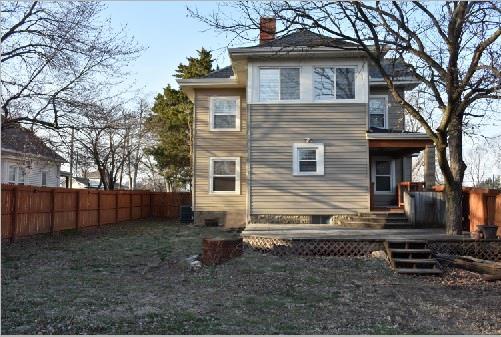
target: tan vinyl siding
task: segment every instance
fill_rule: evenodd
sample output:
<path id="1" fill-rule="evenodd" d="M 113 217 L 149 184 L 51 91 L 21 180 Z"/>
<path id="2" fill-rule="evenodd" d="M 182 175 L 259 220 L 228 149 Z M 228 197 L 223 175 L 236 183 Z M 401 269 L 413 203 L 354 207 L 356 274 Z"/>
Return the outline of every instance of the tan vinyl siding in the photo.
<path id="1" fill-rule="evenodd" d="M 368 143 L 365 136 L 367 120 L 367 104 L 254 104 L 249 106 L 250 122 L 251 189 L 250 198 L 252 214 L 343 214 L 369 210 L 369 192 Z M 311 138 L 314 143 L 323 143 L 325 148 L 324 162 L 325 172 L 324 176 L 292 176 L 292 147 L 294 143 L 303 143 L 305 138 Z"/>
<path id="2" fill-rule="evenodd" d="M 195 93 L 195 145 L 194 149 L 195 153 L 194 174 L 194 211 L 213 211 L 246 210 L 247 181 L 247 173 L 246 169 L 247 163 L 247 143 L 246 139 L 247 127 L 247 109 L 245 97 L 245 89 L 197 89 Z M 209 194 L 209 157 L 240 157 L 240 195 L 219 195 Z M 212 96 L 240 96 L 240 131 L 209 131 L 209 98 Z"/>
<path id="3" fill-rule="evenodd" d="M 388 89 L 384 88 L 370 88 L 370 95 L 388 95 L 388 120 L 387 122 L 388 128 L 398 130 L 404 130 L 404 113 L 400 105 L 395 101 L 394 97 L 390 94 Z M 399 93 L 402 95 L 405 95 L 403 90 Z"/>

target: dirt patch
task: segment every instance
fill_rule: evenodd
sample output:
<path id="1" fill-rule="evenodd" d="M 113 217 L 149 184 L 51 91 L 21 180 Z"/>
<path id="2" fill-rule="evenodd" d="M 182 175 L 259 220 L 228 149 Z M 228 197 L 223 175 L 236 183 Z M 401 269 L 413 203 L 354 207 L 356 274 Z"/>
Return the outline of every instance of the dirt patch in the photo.
<path id="1" fill-rule="evenodd" d="M 197 271 L 191 270 L 184 259 L 200 252 L 202 237 L 223 235 L 220 229 L 190 226 L 151 221 L 127 223 L 86 232 L 53 237 L 43 236 L 2 246 L 2 334 L 56 333 L 61 334 L 346 334 L 465 334 L 501 333 L 501 282 L 486 283 L 476 274 L 449 268 L 442 277 L 418 277 L 393 274 L 385 261 L 373 258 L 305 257 L 279 257 L 246 251 L 243 256 L 216 267 L 204 267 Z"/>

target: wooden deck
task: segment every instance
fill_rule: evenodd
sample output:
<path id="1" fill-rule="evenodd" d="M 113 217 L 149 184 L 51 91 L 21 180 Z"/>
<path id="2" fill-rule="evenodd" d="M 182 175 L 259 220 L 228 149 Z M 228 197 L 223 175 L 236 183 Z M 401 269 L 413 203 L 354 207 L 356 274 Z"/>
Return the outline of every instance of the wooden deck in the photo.
<path id="1" fill-rule="evenodd" d="M 356 229 L 342 228 L 332 225 L 308 224 L 249 224 L 242 233 L 242 237 L 261 237 L 283 239 L 319 239 L 342 240 L 374 241 L 397 240 L 431 240 L 472 241 L 469 235 L 447 235 L 443 229 Z"/>

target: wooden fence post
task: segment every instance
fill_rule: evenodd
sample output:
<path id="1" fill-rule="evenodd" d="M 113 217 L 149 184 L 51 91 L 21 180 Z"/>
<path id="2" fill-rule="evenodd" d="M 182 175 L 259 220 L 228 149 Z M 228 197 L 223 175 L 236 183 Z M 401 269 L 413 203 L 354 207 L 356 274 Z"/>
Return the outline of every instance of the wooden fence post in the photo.
<path id="1" fill-rule="evenodd" d="M 76 211 L 76 230 L 78 230 L 80 226 L 80 191 L 78 190 L 75 192 L 77 193 L 76 204 L 77 204 Z"/>
<path id="2" fill-rule="evenodd" d="M 119 207 L 119 191 L 114 191 L 115 195 L 115 223 L 118 223 Z"/>
<path id="3" fill-rule="evenodd" d="M 133 192 L 130 191 L 129 194 L 129 220 L 132 220 L 133 210 Z"/>
<path id="4" fill-rule="evenodd" d="M 18 186 L 14 186 L 13 193 L 12 208 L 12 212 L 11 235 L 10 242 L 12 242 L 15 240 L 17 228 L 17 214 L 18 206 L 17 208 L 18 196 Z"/>
<path id="5" fill-rule="evenodd" d="M 97 209 L 98 213 L 98 224 L 96 225 L 100 226 L 101 224 L 101 191 L 99 190 L 97 190 L 98 198 L 98 205 Z"/>
<path id="6" fill-rule="evenodd" d="M 50 223 L 50 233 L 53 234 L 55 225 L 55 190 L 54 188 L 51 192 L 51 200 L 52 200 L 51 204 Z"/>

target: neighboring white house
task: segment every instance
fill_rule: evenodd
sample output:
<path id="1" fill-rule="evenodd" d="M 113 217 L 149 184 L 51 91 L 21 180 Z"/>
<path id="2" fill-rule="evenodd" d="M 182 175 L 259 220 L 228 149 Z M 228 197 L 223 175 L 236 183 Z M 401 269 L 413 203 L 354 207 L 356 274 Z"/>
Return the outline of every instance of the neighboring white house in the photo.
<path id="1" fill-rule="evenodd" d="M 16 125 L 10 125 L 1 131 L 1 183 L 6 184 L 31 185 L 36 186 L 59 187 L 60 175 L 60 166 L 65 160 L 49 147 L 38 137 L 31 131 Z"/>

